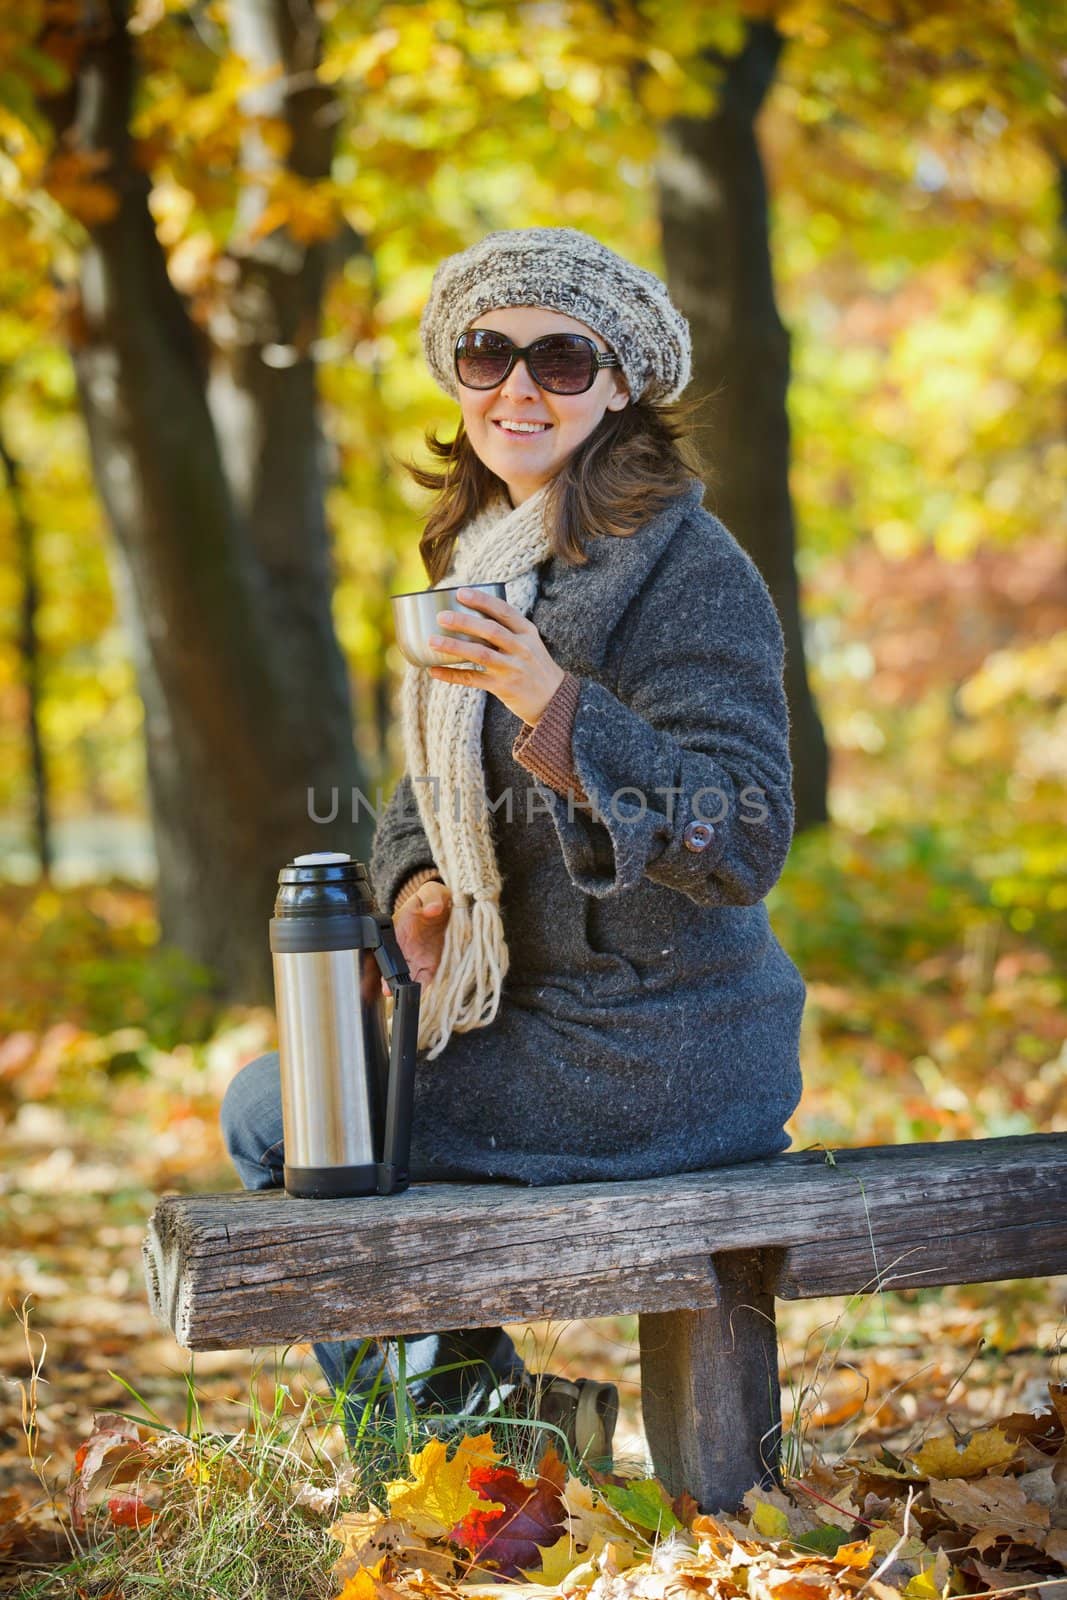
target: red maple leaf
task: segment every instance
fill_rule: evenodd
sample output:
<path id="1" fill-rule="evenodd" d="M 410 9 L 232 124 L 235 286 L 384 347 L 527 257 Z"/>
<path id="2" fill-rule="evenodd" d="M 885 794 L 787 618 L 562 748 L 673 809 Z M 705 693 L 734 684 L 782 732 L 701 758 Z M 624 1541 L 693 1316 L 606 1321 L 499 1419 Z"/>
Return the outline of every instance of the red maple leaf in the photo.
<path id="1" fill-rule="evenodd" d="M 155 1509 L 149 1506 L 137 1495 L 123 1495 L 110 1498 L 107 1503 L 111 1521 L 115 1526 L 139 1529 L 147 1525 L 155 1515 Z"/>
<path id="2" fill-rule="evenodd" d="M 511 1467 L 497 1465 L 473 1466 L 467 1483 L 484 1499 L 501 1503 L 503 1510 L 471 1510 L 451 1531 L 448 1538 L 485 1562 L 491 1561 L 503 1576 L 516 1577 L 522 1568 L 540 1566 L 540 1550 L 555 1543 L 563 1532 L 565 1521 L 563 1498 L 566 1468 L 550 1445 L 541 1463 L 537 1479 L 522 1481 Z"/>
<path id="3" fill-rule="evenodd" d="M 137 1427 L 119 1414 L 103 1413 L 95 1415 L 93 1430 L 89 1437 L 79 1448 L 75 1456 L 74 1471 L 68 1490 L 72 1513 L 73 1526 L 79 1531 L 85 1528 L 90 1492 L 105 1475 L 108 1485 L 137 1478 L 145 1463 L 145 1452 Z"/>

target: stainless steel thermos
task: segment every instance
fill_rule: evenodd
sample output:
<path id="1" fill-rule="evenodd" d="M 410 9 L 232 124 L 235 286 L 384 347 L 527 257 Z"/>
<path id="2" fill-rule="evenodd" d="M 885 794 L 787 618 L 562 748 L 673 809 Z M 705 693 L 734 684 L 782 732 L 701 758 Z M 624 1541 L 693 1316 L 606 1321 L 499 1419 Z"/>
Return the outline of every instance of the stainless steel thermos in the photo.
<path id="1" fill-rule="evenodd" d="M 390 918 L 377 910 L 365 866 L 344 853 L 324 852 L 300 856 L 282 869 L 270 931 L 279 1037 L 285 1158 L 284 1180 L 287 1193 L 301 1197 L 388 1194 L 408 1187 L 408 1166 L 421 985 L 411 978 Z M 391 1044 L 387 1039 L 380 978 L 385 978 L 394 1000 Z"/>

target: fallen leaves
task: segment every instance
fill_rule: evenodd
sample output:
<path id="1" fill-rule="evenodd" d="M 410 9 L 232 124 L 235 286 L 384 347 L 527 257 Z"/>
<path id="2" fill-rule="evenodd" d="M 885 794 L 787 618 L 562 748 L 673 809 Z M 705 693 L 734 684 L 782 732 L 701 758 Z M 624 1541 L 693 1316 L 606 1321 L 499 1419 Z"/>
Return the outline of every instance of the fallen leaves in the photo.
<path id="1" fill-rule="evenodd" d="M 960 1442 L 950 1435 L 940 1435 L 927 1442 L 911 1458 L 917 1471 L 925 1477 L 936 1479 L 968 1478 L 986 1472 L 1011 1460 L 1016 1453 L 1016 1447 L 998 1427 L 974 1432 L 966 1442 Z"/>
<path id="2" fill-rule="evenodd" d="M 374 1572 L 374 1583 L 384 1582 L 382 1561 L 397 1558 L 422 1571 L 427 1582 L 446 1579 L 474 1567 L 509 1578 L 529 1567 L 539 1568 L 544 1551 L 556 1547 L 567 1534 L 564 1500 L 565 1467 L 549 1447 L 534 1478 L 521 1479 L 512 1467 L 501 1464 L 489 1434 L 460 1440 L 450 1456 L 444 1443 L 436 1439 L 409 1457 L 410 1477 L 386 1484 L 389 1512 L 346 1513 L 329 1531 L 345 1547 L 334 1574 L 348 1584 L 358 1581 L 360 1572 Z"/>
<path id="3" fill-rule="evenodd" d="M 1064 1401 L 1062 1385 L 1049 1385 L 1050 1409 L 1035 1416 L 1016 1413 L 968 1436 L 938 1435 L 902 1459 L 887 1458 L 872 1471 L 872 1463 L 856 1463 L 858 1481 L 878 1488 L 865 1502 L 891 1508 L 903 1493 L 908 1496 L 916 1527 L 934 1561 L 909 1577 L 903 1591 L 908 1600 L 943 1594 L 949 1571 L 947 1553 L 951 1551 L 953 1592 L 964 1592 L 977 1586 L 999 1590 L 1026 1583 L 1062 1584 L 1067 1547 L 1067 1487 L 1061 1499 L 1059 1484 L 1067 1485 L 1067 1448 L 1063 1425 Z M 916 1556 L 914 1544 L 907 1551 L 908 1561 Z"/>
<path id="4" fill-rule="evenodd" d="M 468 1480 L 472 1470 L 489 1467 L 499 1460 L 489 1433 L 477 1437 L 462 1439 L 449 1460 L 445 1444 L 436 1438 L 410 1457 L 411 1479 L 387 1483 L 386 1490 L 390 1511 L 396 1517 L 409 1522 L 416 1532 L 432 1535 L 457 1524 L 472 1510 L 486 1511 L 485 1498 Z M 493 1509 L 502 1510 L 498 1503 Z"/>
<path id="5" fill-rule="evenodd" d="M 790 1537 L 790 1526 L 787 1514 L 780 1508 L 762 1500 L 757 1500 L 752 1511 L 752 1524 L 755 1530 L 767 1539 L 780 1540 Z"/>
<path id="6" fill-rule="evenodd" d="M 675 1512 L 661 1484 L 654 1478 L 630 1481 L 622 1485 L 606 1483 L 600 1487 L 601 1496 L 616 1513 L 627 1523 L 658 1536 L 663 1536 L 681 1528 L 682 1524 Z M 695 1502 L 689 1501 L 696 1510 Z"/>
<path id="7" fill-rule="evenodd" d="M 296 1453 L 282 1502 L 288 1514 L 312 1520 L 342 1548 L 331 1568 L 336 1600 L 488 1600 L 506 1586 L 530 1600 L 805 1600 L 945 1600 L 968 1594 L 1012 1594 L 1029 1587 L 1042 1600 L 1067 1595 L 1067 1447 L 1063 1388 L 1053 1385 L 1049 1408 L 1036 1417 L 1019 1411 L 969 1435 L 947 1431 L 902 1454 L 810 1463 L 804 1477 L 749 1490 L 737 1515 L 702 1513 L 689 1493 L 670 1499 L 657 1479 L 594 1475 L 592 1484 L 569 1475 L 551 1446 L 527 1477 L 500 1459 L 489 1433 L 448 1444 L 436 1438 L 407 1457 L 405 1474 L 384 1484 L 361 1485 L 351 1463 L 315 1472 Z M 215 1511 L 224 1495 L 246 1504 L 254 1491 L 254 1440 L 238 1435 L 206 1445 L 173 1433 L 155 1433 L 115 1413 L 102 1413 L 77 1453 L 68 1492 L 71 1520 L 82 1539 L 150 1540 L 155 1557 L 164 1559 L 183 1516 L 188 1532 L 199 1526 L 205 1502 Z M 28 1549 L 29 1530 L 20 1499 L 0 1502 L 0 1552 Z"/>
<path id="8" fill-rule="evenodd" d="M 84 1530 L 90 1495 L 103 1479 L 108 1487 L 115 1483 L 136 1478 L 148 1462 L 138 1426 L 118 1415 L 103 1412 L 95 1418 L 93 1431 L 75 1454 L 73 1478 L 68 1490 L 73 1527 L 79 1531 Z M 129 1520 L 134 1514 L 127 1505 L 127 1496 L 109 1502 L 112 1518 L 117 1526 L 141 1526 L 139 1522 Z"/>
<path id="9" fill-rule="evenodd" d="M 114 1526 L 119 1527 L 139 1529 L 148 1525 L 156 1514 L 156 1509 L 136 1495 L 123 1495 L 109 1498 L 107 1502 L 109 1515 Z"/>
<path id="10" fill-rule="evenodd" d="M 39 1563 L 47 1564 L 60 1560 L 69 1548 L 63 1529 L 52 1517 L 42 1518 L 37 1508 L 31 1507 L 19 1490 L 0 1492 L 0 1573 L 7 1569 Z"/>
<path id="11" fill-rule="evenodd" d="M 487 1504 L 471 1509 L 448 1537 L 478 1558 L 481 1563 L 490 1563 L 504 1576 L 516 1576 L 522 1569 L 539 1563 L 542 1550 L 557 1544 L 566 1520 L 561 1496 L 567 1471 L 551 1445 L 543 1456 L 536 1479 L 524 1481 L 508 1466 L 476 1466 L 470 1471 L 469 1482 Z"/>
<path id="12" fill-rule="evenodd" d="M 390 1559 L 384 1555 L 372 1567 L 360 1566 L 345 1583 L 339 1593 L 338 1600 L 383 1600 L 394 1593 L 386 1579 L 386 1569 Z"/>
<path id="13" fill-rule="evenodd" d="M 523 1578 L 527 1595 L 556 1593 L 566 1600 L 880 1600 L 941 1600 L 971 1592 L 1007 1592 L 1021 1582 L 1053 1588 L 1064 1580 L 1058 1541 L 1067 1533 L 1067 1453 L 1062 1426 L 1063 1396 L 1054 1392 L 1051 1411 L 1035 1418 L 1018 1413 L 972 1435 L 939 1434 L 904 1456 L 812 1466 L 811 1481 L 750 1490 L 740 1518 L 702 1513 L 688 1494 L 671 1503 L 657 1479 L 598 1478 L 594 1486 L 567 1477 L 553 1450 L 546 1453 L 538 1475 L 525 1481 L 496 1459 L 488 1437 L 462 1440 L 450 1457 L 442 1444 L 411 1457 L 411 1478 L 388 1486 L 389 1511 L 346 1517 L 330 1531 L 345 1544 L 345 1555 L 335 1568 L 343 1600 L 473 1600 L 493 1593 L 485 1579 Z M 462 1520 L 448 1522 L 454 1507 L 467 1504 Z"/>

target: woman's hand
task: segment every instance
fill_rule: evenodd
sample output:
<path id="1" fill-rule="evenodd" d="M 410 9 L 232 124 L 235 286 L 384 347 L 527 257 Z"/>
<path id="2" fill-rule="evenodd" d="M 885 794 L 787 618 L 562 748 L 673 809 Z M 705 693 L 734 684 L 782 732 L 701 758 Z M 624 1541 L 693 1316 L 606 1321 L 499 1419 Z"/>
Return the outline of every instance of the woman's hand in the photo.
<path id="1" fill-rule="evenodd" d="M 436 973 L 443 949 L 445 934 L 452 907 L 451 893 L 447 885 L 431 880 L 423 884 L 407 898 L 393 919 L 396 937 L 408 965 L 411 977 L 424 985 L 430 982 Z M 382 993 L 388 993 L 388 986 L 383 978 Z"/>
<path id="2" fill-rule="evenodd" d="M 484 670 L 474 675 L 462 668 L 435 666 L 429 668 L 431 675 L 447 682 L 469 684 L 488 690 L 525 723 L 535 725 L 566 675 L 553 660 L 533 623 L 508 602 L 476 590 L 460 589 L 456 599 L 484 614 L 476 618 L 466 613 L 441 612 L 436 619 L 439 627 L 474 635 L 480 643 L 434 635 L 428 641 L 433 648 L 479 664 Z"/>

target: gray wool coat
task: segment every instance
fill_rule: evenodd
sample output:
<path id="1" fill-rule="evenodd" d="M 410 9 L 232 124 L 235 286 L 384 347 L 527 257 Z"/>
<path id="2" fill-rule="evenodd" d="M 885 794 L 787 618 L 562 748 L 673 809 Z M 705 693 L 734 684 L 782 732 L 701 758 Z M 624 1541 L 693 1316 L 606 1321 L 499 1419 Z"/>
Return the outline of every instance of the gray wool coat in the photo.
<path id="1" fill-rule="evenodd" d="M 591 804 L 583 809 L 536 780 L 511 755 L 522 722 L 492 694 L 486 700 L 483 753 L 510 963 L 498 1016 L 487 1027 L 453 1036 L 434 1062 L 419 1056 L 412 1157 L 476 1174 L 538 1184 L 651 1177 L 765 1156 L 788 1146 L 782 1126 L 800 1099 L 798 1040 L 806 988 L 774 935 L 763 902 L 785 863 L 794 825 L 781 631 L 771 596 L 757 568 L 722 523 L 702 507 L 703 486 L 695 481 L 631 537 L 589 540 L 585 567 L 547 559 L 531 618 L 555 661 L 582 682 L 572 742 L 575 769 Z M 407 774 L 379 818 L 369 869 L 380 907 L 391 912 L 398 888 L 414 870 L 434 865 Z"/>

